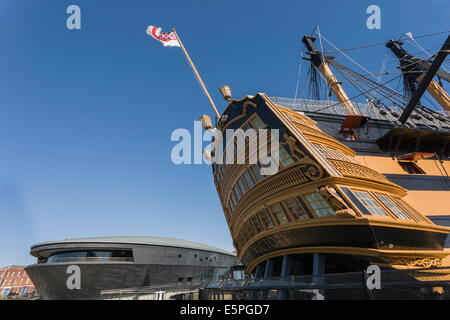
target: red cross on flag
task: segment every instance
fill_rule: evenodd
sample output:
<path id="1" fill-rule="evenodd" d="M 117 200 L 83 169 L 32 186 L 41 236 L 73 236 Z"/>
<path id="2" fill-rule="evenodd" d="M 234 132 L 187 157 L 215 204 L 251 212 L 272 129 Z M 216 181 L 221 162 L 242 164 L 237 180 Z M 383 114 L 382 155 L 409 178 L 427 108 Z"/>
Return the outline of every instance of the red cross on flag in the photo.
<path id="1" fill-rule="evenodd" d="M 146 33 L 151 36 L 155 39 L 159 41 L 166 47 L 173 47 L 175 46 L 180 47 L 180 45 L 174 32 L 166 33 L 161 32 L 161 28 L 159 26 L 159 28 L 152 26 L 148 26 Z"/>

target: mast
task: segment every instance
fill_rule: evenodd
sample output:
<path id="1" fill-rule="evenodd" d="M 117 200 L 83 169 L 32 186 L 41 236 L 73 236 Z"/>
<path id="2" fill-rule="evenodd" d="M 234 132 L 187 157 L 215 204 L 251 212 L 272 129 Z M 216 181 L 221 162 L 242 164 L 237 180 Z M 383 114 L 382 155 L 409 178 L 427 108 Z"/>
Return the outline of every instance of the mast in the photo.
<path id="1" fill-rule="evenodd" d="M 449 36 L 440 50 L 433 61 L 431 65 L 423 76 L 418 87 L 408 104 L 405 108 L 399 120 L 403 124 L 404 124 L 416 106 L 424 92 L 428 87 L 431 82 L 442 64 L 445 60 L 447 56 L 450 52 L 450 36 Z"/>
<path id="2" fill-rule="evenodd" d="M 343 107 L 347 115 L 358 115 L 359 113 L 355 108 L 347 95 L 343 89 L 340 82 L 336 78 L 333 73 L 327 61 L 335 57 L 329 56 L 325 56 L 322 51 L 317 50 L 315 46 L 315 42 L 316 38 L 311 36 L 304 36 L 302 40 L 306 47 L 308 51 L 306 52 L 311 56 L 308 58 L 304 58 L 305 60 L 309 60 L 312 64 L 315 67 L 322 73 L 331 89 L 336 97 Z"/>
<path id="3" fill-rule="evenodd" d="M 404 42 L 397 40 L 391 40 L 385 44 L 392 51 L 399 61 L 401 70 L 404 76 L 406 84 L 412 96 L 414 95 L 417 90 L 416 85 L 421 83 L 425 76 L 425 74 L 430 67 L 430 63 L 414 56 L 408 53 L 402 46 Z M 450 95 L 432 78 L 426 89 L 430 94 L 441 106 L 445 111 L 450 111 Z M 448 73 L 441 71 L 437 71 L 436 74 L 446 80 L 450 82 L 450 76 Z M 448 43 L 449 39 L 445 42 Z"/>
<path id="4" fill-rule="evenodd" d="M 204 83 L 192 60 L 189 55 L 174 27 L 173 30 L 174 35 L 175 33 L 176 38 L 179 43 L 181 48 L 189 63 L 202 88 L 210 103 L 214 111 L 217 118 L 218 120 L 220 117 L 220 115 Z"/>

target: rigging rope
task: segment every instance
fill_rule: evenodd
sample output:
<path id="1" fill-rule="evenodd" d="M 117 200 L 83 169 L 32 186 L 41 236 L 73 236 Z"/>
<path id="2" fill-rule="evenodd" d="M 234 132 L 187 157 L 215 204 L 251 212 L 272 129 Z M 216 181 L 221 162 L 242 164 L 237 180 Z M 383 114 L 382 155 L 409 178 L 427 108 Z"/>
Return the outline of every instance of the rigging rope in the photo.
<path id="1" fill-rule="evenodd" d="M 381 45 L 385 45 L 386 42 L 378 42 L 374 43 L 361 46 L 348 48 L 344 49 L 340 49 L 340 51 L 345 52 L 359 49 L 364 48 L 376 46 Z M 448 33 L 450 33 L 450 30 L 446 31 L 445 31 L 427 34 L 423 35 L 415 36 L 416 39 L 421 38 L 433 36 Z M 340 52 L 337 50 L 332 50 L 328 51 L 323 52 L 325 53 L 335 53 Z M 404 40 L 408 41 L 411 39 L 405 39 Z"/>

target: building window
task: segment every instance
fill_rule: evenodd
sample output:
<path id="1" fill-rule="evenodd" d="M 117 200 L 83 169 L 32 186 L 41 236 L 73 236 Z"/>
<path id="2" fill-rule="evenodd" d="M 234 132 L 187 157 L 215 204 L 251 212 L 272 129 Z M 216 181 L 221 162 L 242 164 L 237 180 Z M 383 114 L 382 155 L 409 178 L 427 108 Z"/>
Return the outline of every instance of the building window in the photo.
<path id="1" fill-rule="evenodd" d="M 249 220 L 244 224 L 243 231 L 244 229 L 244 234 L 246 237 L 246 241 L 247 241 L 252 238 L 255 234 L 255 233 L 254 229 L 250 220 Z"/>
<path id="2" fill-rule="evenodd" d="M 286 151 L 284 147 L 280 147 L 279 150 L 278 155 L 279 153 L 279 162 L 282 167 L 286 167 L 294 163 L 295 162 L 287 151 Z"/>
<path id="3" fill-rule="evenodd" d="M 423 219 L 418 215 L 416 213 L 413 208 L 406 203 L 406 202 L 401 199 L 395 198 L 393 198 L 394 202 L 395 202 L 403 209 L 408 212 L 410 217 L 417 221 L 423 221 Z"/>
<path id="4" fill-rule="evenodd" d="M 335 215 L 335 213 L 326 200 L 318 193 L 313 193 L 305 196 L 305 197 L 309 204 L 317 215 L 317 216 L 321 217 L 326 216 L 331 216 Z"/>
<path id="5" fill-rule="evenodd" d="M 253 180 L 253 179 L 248 171 L 245 171 L 243 175 L 244 178 L 249 188 L 252 188 L 255 183 Z"/>
<path id="6" fill-rule="evenodd" d="M 233 187 L 233 191 L 234 191 L 236 196 L 236 200 L 239 200 L 241 198 L 242 194 L 241 190 L 240 190 L 238 185 L 237 184 Z"/>
<path id="7" fill-rule="evenodd" d="M 242 125 L 241 129 L 245 131 L 251 129 L 253 129 L 249 124 L 248 122 L 246 123 L 243 125 Z"/>
<path id="8" fill-rule="evenodd" d="M 302 220 L 310 218 L 310 217 L 307 211 L 306 207 L 301 199 L 297 197 L 295 197 L 284 201 L 284 203 L 287 209 L 295 219 L 300 220 Z"/>
<path id="9" fill-rule="evenodd" d="M 262 222 L 266 229 L 268 229 L 274 227 L 274 224 L 270 215 L 270 213 L 266 210 L 268 209 L 263 209 L 258 213 L 260 216 Z"/>
<path id="10" fill-rule="evenodd" d="M 263 230 L 262 227 L 261 223 L 256 215 L 255 215 L 253 216 L 252 216 L 251 220 L 255 230 L 256 230 L 256 233 L 260 233 Z"/>
<path id="11" fill-rule="evenodd" d="M 133 261 L 132 250 L 90 250 L 86 251 L 77 251 L 59 252 L 52 255 L 48 258 L 47 263 L 65 262 L 84 261 Z"/>
<path id="12" fill-rule="evenodd" d="M 395 216 L 396 217 L 400 219 L 409 220 L 409 218 L 402 209 L 393 202 L 391 198 L 385 195 L 377 194 L 376 193 L 377 196 L 380 200 Z"/>
<path id="13" fill-rule="evenodd" d="M 424 170 L 421 169 L 416 163 L 407 161 L 398 161 L 399 165 L 401 166 L 403 170 L 410 174 L 425 174 Z"/>
<path id="14" fill-rule="evenodd" d="M 234 192 L 233 191 L 231 192 L 230 203 L 231 207 L 229 207 L 233 210 L 235 209 L 238 202 L 237 197 L 236 197 Z"/>
<path id="15" fill-rule="evenodd" d="M 381 216 L 389 216 L 387 212 L 377 203 L 369 193 L 362 191 L 354 191 L 356 190 L 351 191 L 347 188 L 343 188 L 347 195 L 349 195 L 348 191 L 347 190 L 351 192 L 355 195 L 357 202 L 356 200 L 352 199 L 361 211 L 366 214 L 369 214 Z M 361 208 L 358 204 L 358 202 L 363 205 L 363 207 L 367 210 L 361 209 Z"/>
<path id="16" fill-rule="evenodd" d="M 262 120 L 258 115 L 255 115 L 250 121 L 251 125 L 256 129 L 265 129 L 266 127 L 266 126 Z"/>
<path id="17" fill-rule="evenodd" d="M 289 220 L 280 204 L 276 203 L 278 204 L 276 204 L 269 206 L 270 209 L 273 214 L 277 220 L 280 225 L 285 224 L 289 222 Z"/>
<path id="18" fill-rule="evenodd" d="M 256 179 L 256 181 L 259 181 L 263 179 L 263 178 L 260 173 L 260 168 L 259 166 L 255 164 L 256 165 L 252 165 L 250 168 L 252 172 Z"/>
<path id="19" fill-rule="evenodd" d="M 247 188 L 243 181 L 243 177 L 240 177 L 237 182 L 242 192 L 242 194 L 245 194 L 247 192 Z"/>

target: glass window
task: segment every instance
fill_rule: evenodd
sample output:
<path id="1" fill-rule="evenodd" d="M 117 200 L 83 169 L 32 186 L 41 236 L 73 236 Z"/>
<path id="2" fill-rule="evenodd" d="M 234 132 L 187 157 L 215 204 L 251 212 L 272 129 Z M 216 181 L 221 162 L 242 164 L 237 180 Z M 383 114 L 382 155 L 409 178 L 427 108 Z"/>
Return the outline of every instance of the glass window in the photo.
<path id="1" fill-rule="evenodd" d="M 235 194 L 232 190 L 231 194 L 230 198 L 231 198 L 233 206 L 233 208 L 234 208 L 237 202 L 237 199 Z"/>
<path id="2" fill-rule="evenodd" d="M 62 262 L 83 261 L 133 261 L 132 250 L 90 250 L 88 251 L 75 251 L 55 253 L 48 258 L 48 263 Z"/>
<path id="3" fill-rule="evenodd" d="M 262 227 L 261 223 L 256 215 L 255 215 L 251 217 L 251 221 L 253 226 L 256 231 L 256 233 L 260 233 L 263 230 Z"/>
<path id="4" fill-rule="evenodd" d="M 245 194 L 247 192 L 247 188 L 243 181 L 243 177 L 241 176 L 238 180 L 237 182 L 242 192 L 242 194 Z"/>
<path id="5" fill-rule="evenodd" d="M 270 209 L 273 214 L 277 220 L 279 224 L 285 224 L 289 222 L 289 220 L 280 204 L 276 203 L 278 204 L 276 204 L 269 206 Z"/>
<path id="6" fill-rule="evenodd" d="M 279 150 L 279 162 L 282 167 L 286 167 L 294 163 L 294 161 L 289 153 L 286 151 L 284 147 L 280 147 Z"/>
<path id="7" fill-rule="evenodd" d="M 389 216 L 386 212 L 373 198 L 369 193 L 362 191 L 353 191 L 353 192 L 358 200 L 363 204 L 372 215 L 387 216 Z"/>
<path id="8" fill-rule="evenodd" d="M 402 161 L 398 161 L 399 165 L 403 168 L 403 170 L 410 174 L 425 174 L 424 170 L 419 167 L 416 163 L 412 162 Z"/>
<path id="9" fill-rule="evenodd" d="M 250 120 L 251 125 L 256 129 L 262 129 L 266 128 L 266 126 L 265 124 L 262 120 L 258 115 L 254 115 L 256 116 Z"/>
<path id="10" fill-rule="evenodd" d="M 326 200 L 318 193 L 313 193 L 305 196 L 306 199 L 314 211 L 319 217 L 336 215 L 335 214 L 335 213 Z"/>
<path id="11" fill-rule="evenodd" d="M 368 209 L 355 195 L 350 189 L 346 188 L 342 188 L 342 189 L 346 195 L 350 198 L 350 201 L 354 203 L 361 212 L 365 215 L 371 215 L 371 213 Z"/>
<path id="12" fill-rule="evenodd" d="M 234 211 L 235 205 L 233 198 L 234 197 L 230 197 L 228 205 L 231 209 L 232 210 Z"/>
<path id="13" fill-rule="evenodd" d="M 284 201 L 284 203 L 287 209 L 295 219 L 300 220 L 302 220 L 310 218 L 310 217 L 303 202 L 300 198 L 295 197 Z"/>
<path id="14" fill-rule="evenodd" d="M 398 204 L 409 213 L 409 215 L 418 221 L 423 221 L 423 220 L 420 216 L 416 214 L 415 210 L 407 203 L 401 199 L 394 198 L 394 201 Z"/>
<path id="15" fill-rule="evenodd" d="M 248 187 L 251 188 L 256 183 L 254 182 L 252 177 L 248 171 L 248 170 L 244 172 L 243 176 L 246 182 Z"/>
<path id="16" fill-rule="evenodd" d="M 236 196 L 236 200 L 239 200 L 241 198 L 242 194 L 242 193 L 237 183 L 233 188 L 233 192 L 234 191 Z"/>
<path id="17" fill-rule="evenodd" d="M 244 130 L 245 131 L 249 129 L 253 129 L 250 125 L 248 121 L 247 123 L 246 123 L 241 127 L 243 131 Z"/>
<path id="18" fill-rule="evenodd" d="M 250 220 L 249 220 L 244 224 L 244 228 L 243 229 L 245 242 L 246 242 L 253 237 L 254 233 L 253 227 L 252 226 L 250 222 Z"/>
<path id="19" fill-rule="evenodd" d="M 250 168 L 252 172 L 256 179 L 256 181 L 259 181 L 263 179 L 263 178 L 260 173 L 260 168 L 259 166 L 255 164 L 256 165 L 252 165 Z"/>
<path id="20" fill-rule="evenodd" d="M 258 213 L 260 216 L 262 222 L 266 229 L 274 227 L 274 225 L 271 217 L 269 211 L 268 213 L 267 209 L 263 209 Z"/>
<path id="21" fill-rule="evenodd" d="M 409 218 L 405 212 L 398 206 L 393 202 L 391 198 L 386 195 L 376 194 L 377 196 L 380 200 L 396 217 L 400 219 L 408 220 Z"/>

